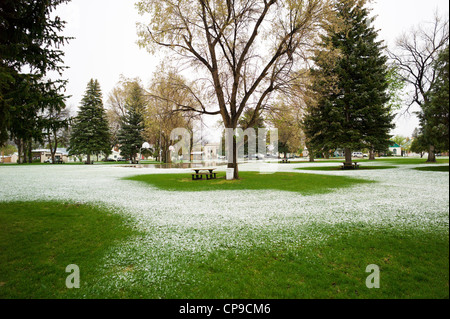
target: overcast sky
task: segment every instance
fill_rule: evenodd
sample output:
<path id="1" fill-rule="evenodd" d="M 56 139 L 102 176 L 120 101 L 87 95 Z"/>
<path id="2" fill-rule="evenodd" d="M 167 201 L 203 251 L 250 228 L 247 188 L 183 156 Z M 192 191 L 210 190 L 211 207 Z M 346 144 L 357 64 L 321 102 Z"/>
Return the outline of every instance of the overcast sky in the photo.
<path id="1" fill-rule="evenodd" d="M 65 54 L 65 65 L 71 67 L 64 74 L 64 78 L 69 80 L 66 94 L 73 96 L 68 100 L 68 105 L 77 108 L 88 83 L 91 78 L 98 79 L 102 89 L 105 105 L 109 93 L 119 80 L 121 75 L 131 78 L 138 77 L 147 85 L 159 60 L 137 45 L 136 22 L 142 20 L 134 6 L 135 0 L 72 0 L 69 4 L 60 6 L 56 12 L 67 24 L 64 34 L 76 38 L 64 47 Z M 380 36 L 389 47 L 393 46 L 396 38 L 404 32 L 422 22 L 431 21 L 436 10 L 443 16 L 448 16 L 449 5 L 447 0 L 377 0 L 372 3 L 373 10 L 372 14 L 377 16 L 375 23 L 380 32 Z M 415 116 L 403 116 L 396 119 L 397 128 L 392 133 L 410 136 L 414 128 L 418 126 L 418 122 Z"/>

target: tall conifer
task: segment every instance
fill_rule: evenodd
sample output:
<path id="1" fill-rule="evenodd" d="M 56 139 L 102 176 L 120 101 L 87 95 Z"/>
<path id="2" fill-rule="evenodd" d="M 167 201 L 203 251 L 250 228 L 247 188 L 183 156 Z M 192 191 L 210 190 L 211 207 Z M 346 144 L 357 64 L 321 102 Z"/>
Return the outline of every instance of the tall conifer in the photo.
<path id="1" fill-rule="evenodd" d="M 309 143 L 317 150 L 327 151 L 338 148 L 345 149 L 346 167 L 352 164 L 351 151 L 367 148 L 381 150 L 388 147 L 393 116 L 387 103 L 389 99 L 387 92 L 388 87 L 386 58 L 382 53 L 383 48 L 382 42 L 377 40 L 377 31 L 371 26 L 372 20 L 369 16 L 368 10 L 364 7 L 366 0 L 337 0 L 335 3 L 336 21 L 326 24 L 325 31 L 320 48 L 316 53 L 314 59 L 315 67 L 312 71 L 313 81 L 312 88 L 315 104 L 310 106 L 304 120 L 305 132 Z"/>
<path id="2" fill-rule="evenodd" d="M 91 79 L 87 86 L 86 92 L 81 102 L 80 109 L 74 121 L 73 128 L 70 140 L 70 146 L 69 148 L 70 154 L 79 155 L 83 154 L 87 156 L 87 162 L 90 163 L 90 157 L 92 154 L 97 155 L 101 153 L 107 156 L 111 151 L 110 145 L 109 128 L 105 110 L 103 106 L 101 89 L 97 80 Z"/>

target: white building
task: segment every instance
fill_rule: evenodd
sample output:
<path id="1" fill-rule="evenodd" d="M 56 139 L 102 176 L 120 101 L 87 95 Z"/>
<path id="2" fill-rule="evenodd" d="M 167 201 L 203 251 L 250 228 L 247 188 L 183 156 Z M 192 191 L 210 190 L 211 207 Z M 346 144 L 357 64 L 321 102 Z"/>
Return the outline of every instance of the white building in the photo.
<path id="1" fill-rule="evenodd" d="M 402 150 L 401 146 L 394 142 L 391 142 L 391 145 L 389 146 L 389 150 L 393 155 L 394 156 L 402 156 Z"/>
<path id="2" fill-rule="evenodd" d="M 204 147 L 204 160 L 217 160 L 218 158 L 219 151 L 220 147 L 220 144 L 215 144 L 211 143 L 213 144 L 206 144 Z"/>

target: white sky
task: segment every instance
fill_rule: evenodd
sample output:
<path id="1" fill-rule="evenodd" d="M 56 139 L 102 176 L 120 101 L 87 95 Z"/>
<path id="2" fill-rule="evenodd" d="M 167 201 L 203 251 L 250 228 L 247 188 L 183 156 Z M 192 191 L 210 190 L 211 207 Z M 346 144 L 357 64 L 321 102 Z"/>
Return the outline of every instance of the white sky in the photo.
<path id="1" fill-rule="evenodd" d="M 73 95 L 68 101 L 69 106 L 78 107 L 88 82 L 91 78 L 98 79 L 102 89 L 105 105 L 109 93 L 120 79 L 120 74 L 130 78 L 139 77 L 146 86 L 150 80 L 159 60 L 137 45 L 136 22 L 142 20 L 134 6 L 135 0 L 73 0 L 69 4 L 60 6 L 56 13 L 67 22 L 64 34 L 76 38 L 63 48 L 66 53 L 65 58 L 65 65 L 71 67 L 63 74 L 64 78 L 69 80 L 66 95 Z M 443 16 L 448 16 L 449 4 L 447 0 L 377 0 L 371 5 L 374 9 L 372 14 L 377 16 L 375 23 L 380 32 L 380 37 L 385 40 L 388 46 L 392 47 L 397 37 L 419 23 L 431 21 L 436 10 Z M 415 116 L 403 116 L 396 119 L 397 128 L 392 133 L 410 136 L 414 128 L 418 126 L 418 122 Z"/>

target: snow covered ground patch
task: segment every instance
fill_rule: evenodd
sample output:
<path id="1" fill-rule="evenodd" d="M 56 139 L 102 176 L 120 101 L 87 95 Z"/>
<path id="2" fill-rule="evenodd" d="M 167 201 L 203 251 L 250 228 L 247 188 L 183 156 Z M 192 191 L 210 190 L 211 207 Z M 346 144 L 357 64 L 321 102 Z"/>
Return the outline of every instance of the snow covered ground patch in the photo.
<path id="1" fill-rule="evenodd" d="M 412 169 L 415 165 L 402 165 L 395 169 L 348 171 L 304 171 L 309 174 L 327 174 L 356 177 L 373 180 L 378 183 L 358 185 L 354 187 L 341 189 L 326 194 L 303 196 L 297 193 L 278 191 L 249 191 L 173 192 L 165 191 L 140 183 L 122 180 L 123 177 L 141 174 L 190 173 L 190 170 L 119 167 L 107 165 L 89 166 L 62 166 L 22 166 L 0 167 L 0 208 L 2 201 L 71 201 L 98 205 L 127 216 L 143 235 L 113 249 L 105 258 L 104 267 L 108 269 L 121 265 L 133 264 L 136 269 L 145 270 L 147 281 L 160 283 L 168 276 L 183 276 L 183 265 L 177 262 L 181 257 L 191 255 L 202 256 L 221 249 L 233 249 L 243 251 L 256 247 L 298 246 L 323 244 L 327 239 L 322 229 L 335 226 L 351 231 L 353 224 L 376 228 L 417 229 L 448 234 L 449 220 L 449 173 L 419 171 Z M 111 289 L 133 281 L 133 272 L 123 272 L 99 281 L 99 285 L 111 285 Z M 332 166 L 337 164 L 303 164 L 277 165 L 277 170 L 301 173 L 297 168 L 312 165 Z M 252 163 L 239 166 L 242 171 L 258 171 L 259 167 Z"/>

